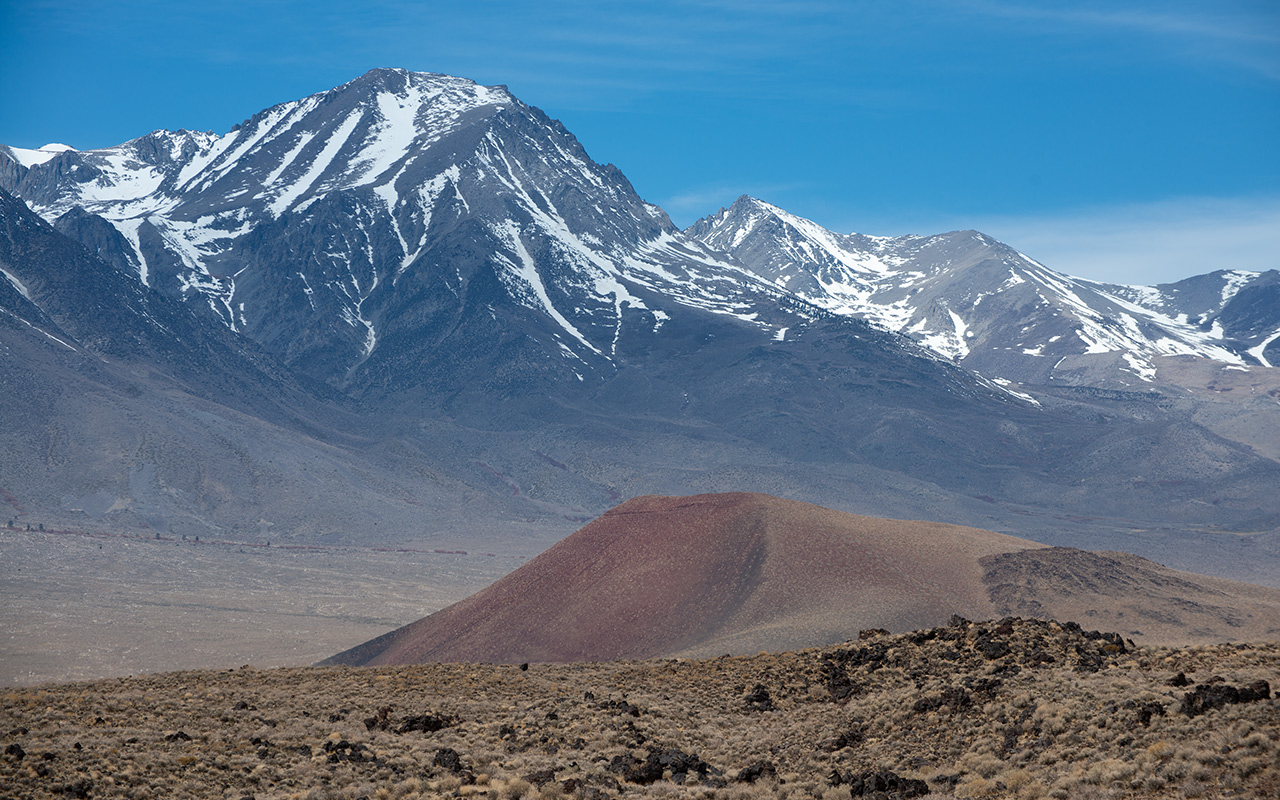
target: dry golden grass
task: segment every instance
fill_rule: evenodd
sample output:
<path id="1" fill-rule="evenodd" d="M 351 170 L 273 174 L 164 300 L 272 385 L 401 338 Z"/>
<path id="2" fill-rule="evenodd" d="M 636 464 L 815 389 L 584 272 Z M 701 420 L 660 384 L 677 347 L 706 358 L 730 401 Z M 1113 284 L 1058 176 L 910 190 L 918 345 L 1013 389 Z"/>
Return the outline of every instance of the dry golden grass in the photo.
<path id="1" fill-rule="evenodd" d="M 1228 705 L 1191 716 L 1180 710 L 1184 694 L 1215 676 L 1231 687 L 1280 677 L 1280 644 L 1138 649 L 1055 623 L 1011 620 L 850 642 L 841 648 L 705 660 L 514 666 L 439 664 L 400 667 L 201 671 L 2 690 L 0 795 L 16 797 L 181 798 L 335 800 L 453 797 L 502 798 L 850 798 L 849 781 L 874 771 L 924 781 L 934 797 L 1100 798 L 1231 797 L 1275 798 L 1280 791 L 1280 702 L 1274 698 Z M 738 778 L 744 768 L 769 765 L 754 782 Z M 1192 686 L 1168 685 L 1181 672 Z"/>

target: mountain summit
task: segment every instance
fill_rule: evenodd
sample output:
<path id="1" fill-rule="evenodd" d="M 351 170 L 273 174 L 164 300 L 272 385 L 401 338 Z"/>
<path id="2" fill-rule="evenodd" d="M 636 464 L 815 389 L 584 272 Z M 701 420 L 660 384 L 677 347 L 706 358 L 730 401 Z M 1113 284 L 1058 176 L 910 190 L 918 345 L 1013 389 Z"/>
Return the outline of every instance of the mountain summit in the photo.
<path id="1" fill-rule="evenodd" d="M 513 349 L 509 364 L 541 361 L 524 340 L 574 365 L 567 375 L 610 369 L 621 337 L 632 328 L 656 329 L 670 316 L 662 307 L 672 302 L 747 319 L 777 311 L 749 295 L 771 296 L 768 288 L 748 271 L 716 260 L 677 231 L 661 210 L 642 201 L 616 167 L 596 164 L 563 126 L 499 88 L 447 76 L 378 68 L 336 89 L 266 109 L 222 135 L 160 131 L 103 151 L 8 152 L 15 160 L 5 185 L 75 238 L 86 238 L 94 215 L 114 224 L 130 245 L 117 261 L 130 265 L 143 283 L 198 306 L 311 376 L 354 391 L 401 378 L 425 361 L 445 364 L 478 347 L 477 314 L 490 339 L 503 340 Z M 511 306 L 533 326 L 512 320 Z"/>

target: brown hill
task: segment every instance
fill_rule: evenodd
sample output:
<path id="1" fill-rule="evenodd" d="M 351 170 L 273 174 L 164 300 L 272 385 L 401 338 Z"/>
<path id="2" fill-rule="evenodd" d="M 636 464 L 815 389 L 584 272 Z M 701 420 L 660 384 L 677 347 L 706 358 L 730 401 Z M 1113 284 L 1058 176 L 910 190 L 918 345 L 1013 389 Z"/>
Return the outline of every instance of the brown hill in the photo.
<path id="1" fill-rule="evenodd" d="M 1118 599 L 1147 598 L 1153 608 L 1175 606 L 1161 632 L 1168 641 L 1275 638 L 1280 618 L 1280 591 L 1204 579 L 1121 554 L 1104 556 L 1042 545 L 989 531 L 938 523 L 868 518 L 760 494 L 734 493 L 675 497 L 642 496 L 618 506 L 479 593 L 423 619 L 330 658 L 324 664 L 382 664 L 465 661 L 488 662 L 556 662 L 751 653 L 818 646 L 843 641 L 870 627 L 902 631 L 941 625 L 953 614 L 984 619 L 1015 611 L 1040 616 L 1087 617 L 1090 597 L 1101 598 L 1100 621 L 1125 616 Z M 1218 612 L 1239 600 L 1249 605 L 1232 626 Z M 1191 605 L 1176 605 L 1175 596 L 1197 590 Z M 1083 556 L 1103 558 L 1110 567 L 1092 578 L 1100 563 Z M 1195 631 L 1181 639 L 1163 629 Z"/>
<path id="2" fill-rule="evenodd" d="M 1127 637 L 1148 644 L 1177 645 L 1251 641 L 1280 641 L 1280 590 L 1174 570 L 1128 553 L 1087 551 L 1057 547 L 998 554 L 981 559 L 988 592 L 998 615 L 1014 615 L 1077 621 L 1089 628 L 1121 632 Z"/>

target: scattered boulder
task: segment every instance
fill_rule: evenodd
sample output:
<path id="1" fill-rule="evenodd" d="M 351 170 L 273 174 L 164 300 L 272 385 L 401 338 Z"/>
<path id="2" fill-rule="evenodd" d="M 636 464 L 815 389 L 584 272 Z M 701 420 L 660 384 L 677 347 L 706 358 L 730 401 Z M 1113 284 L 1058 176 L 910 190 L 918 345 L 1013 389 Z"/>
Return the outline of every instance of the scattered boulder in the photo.
<path id="1" fill-rule="evenodd" d="M 1197 686 L 1190 692 L 1185 694 L 1181 703 L 1181 711 L 1191 717 L 1232 704 L 1248 703 L 1271 698 L 1269 682 L 1263 680 L 1259 680 L 1245 687 L 1235 687 L 1222 682 L 1211 681 Z"/>
<path id="2" fill-rule="evenodd" d="M 822 741 L 819 745 L 819 749 L 826 752 L 836 752 L 842 749 L 862 743 L 866 739 L 864 730 L 860 727 L 853 726 L 841 731 L 834 736 Z"/>
<path id="3" fill-rule="evenodd" d="M 993 699 L 998 691 L 1003 685 L 1003 681 L 997 677 L 975 679 L 967 678 L 963 681 L 965 687 L 969 689 L 975 699 L 979 699 L 985 702 Z M 1015 673 L 1019 671 L 1015 665 L 1012 669 Z"/>
<path id="4" fill-rule="evenodd" d="M 1156 701 L 1143 702 L 1135 700 L 1132 700 L 1125 703 L 1123 707 L 1133 711 L 1135 716 L 1135 721 L 1145 727 L 1149 727 L 1151 720 L 1153 716 L 1165 716 L 1166 710 L 1164 704 Z"/>
<path id="5" fill-rule="evenodd" d="M 24 758 L 26 754 L 24 749 L 17 743 L 12 743 L 6 746 L 4 753 L 5 756 L 10 756 L 20 761 Z"/>
<path id="6" fill-rule="evenodd" d="M 609 771 L 619 774 L 628 782 L 643 785 L 651 784 L 663 778 L 666 773 L 670 771 L 670 780 L 680 786 L 695 778 L 705 785 L 722 788 L 727 784 L 723 779 L 723 772 L 700 759 L 677 748 L 659 748 L 651 747 L 647 757 L 643 761 L 630 754 L 615 756 L 608 766 Z"/>
<path id="7" fill-rule="evenodd" d="M 89 798 L 93 785 L 92 781 L 88 779 L 82 779 L 63 786 L 61 792 L 66 796 L 76 798 Z"/>
<path id="8" fill-rule="evenodd" d="M 432 733 L 455 725 L 459 722 L 458 718 L 447 715 L 439 715 L 431 712 L 403 717 L 397 722 L 391 718 L 392 706 L 385 706 L 378 709 L 374 716 L 363 719 L 366 730 L 391 730 L 398 734 L 403 734 L 418 731 L 425 733 Z M 346 716 L 330 715 L 330 721 L 336 721 L 335 716 L 342 720 Z"/>
<path id="9" fill-rule="evenodd" d="M 906 634 L 907 640 L 918 646 L 938 638 L 938 629 L 928 629 L 926 630 L 919 630 Z"/>
<path id="10" fill-rule="evenodd" d="M 363 721 L 367 730 L 386 730 L 389 726 L 389 716 L 394 707 L 391 706 L 385 706 L 378 709 L 374 716 L 367 718 Z"/>
<path id="11" fill-rule="evenodd" d="M 555 771 L 549 767 L 531 772 L 522 776 L 522 779 L 535 786 L 540 789 L 545 785 L 555 781 Z"/>
<path id="12" fill-rule="evenodd" d="M 433 758 L 433 765 L 455 774 L 463 772 L 465 768 L 460 755 L 457 751 L 451 748 L 441 748 L 436 751 Z"/>
<path id="13" fill-rule="evenodd" d="M 834 702 L 842 702 L 853 696 L 856 691 L 856 686 L 849 677 L 845 669 L 837 662 L 831 659 L 824 659 L 821 669 L 824 683 L 831 697 Z"/>
<path id="14" fill-rule="evenodd" d="M 1056 663 L 1057 659 L 1046 651 L 1041 647 L 1036 647 L 1027 654 L 1026 661 L 1033 666 Z"/>
<path id="15" fill-rule="evenodd" d="M 1103 654 L 1098 651 L 1078 646 L 1076 649 L 1077 661 L 1075 668 L 1077 672 L 1088 673 L 1095 673 L 1101 670 L 1104 664 Z"/>
<path id="16" fill-rule="evenodd" d="M 560 787 L 564 794 L 576 797 L 580 800 L 607 800 L 618 795 L 621 791 L 622 787 L 617 781 L 606 776 L 594 775 L 580 775 L 576 777 L 567 779 L 561 783 Z"/>
<path id="17" fill-rule="evenodd" d="M 867 667 L 871 671 L 878 669 L 885 664 L 889 648 L 888 644 L 881 642 L 873 642 L 872 644 L 862 647 L 851 649 L 839 649 L 830 654 L 831 659 L 847 668 Z"/>
<path id="18" fill-rule="evenodd" d="M 595 704 L 595 709 L 611 711 L 618 715 L 625 715 L 633 717 L 639 717 L 643 712 L 639 707 L 629 702 L 625 698 L 621 700 L 610 699 Z"/>
<path id="19" fill-rule="evenodd" d="M 903 777 L 891 771 L 848 773 L 833 772 L 830 778 L 832 786 L 849 785 L 851 798 L 872 798 L 876 800 L 906 800 L 927 795 L 930 791 L 926 782 L 922 780 Z"/>
<path id="20" fill-rule="evenodd" d="M 192 741 L 192 736 L 181 730 L 165 735 L 165 740 L 170 742 L 179 741 L 187 742 Z"/>
<path id="21" fill-rule="evenodd" d="M 967 690 L 961 687 L 948 687 L 939 695 L 919 699 L 913 705 L 913 711 L 920 713 L 925 713 L 947 707 L 954 713 L 970 708 L 973 704 L 972 696 Z"/>
<path id="22" fill-rule="evenodd" d="M 1003 639 L 997 639 L 987 633 L 975 640 L 974 647 L 979 652 L 988 660 L 993 660 L 1001 658 L 1009 654 L 1012 650 L 1008 642 Z"/>
<path id="23" fill-rule="evenodd" d="M 405 717 L 394 730 L 398 735 L 416 731 L 427 733 L 433 733 L 456 725 L 459 721 L 457 717 L 427 713 Z"/>
<path id="24" fill-rule="evenodd" d="M 629 753 L 613 756 L 607 767 L 609 771 L 621 775 L 623 779 L 631 783 L 646 785 L 658 781 L 662 776 L 661 767 L 649 760 L 642 761 Z"/>
<path id="25" fill-rule="evenodd" d="M 769 693 L 764 685 L 757 683 L 749 693 L 745 696 L 744 700 L 748 709 L 755 711 L 762 712 L 775 710 L 776 707 Z"/>
<path id="26" fill-rule="evenodd" d="M 361 763 L 378 761 L 375 753 L 362 743 L 352 742 L 344 739 L 324 741 L 321 750 L 328 754 L 326 760 L 330 764 L 345 762 Z"/>
<path id="27" fill-rule="evenodd" d="M 736 782 L 753 783 L 761 779 L 776 779 L 777 775 L 776 765 L 773 762 L 764 760 L 758 760 L 739 771 L 736 777 Z"/>

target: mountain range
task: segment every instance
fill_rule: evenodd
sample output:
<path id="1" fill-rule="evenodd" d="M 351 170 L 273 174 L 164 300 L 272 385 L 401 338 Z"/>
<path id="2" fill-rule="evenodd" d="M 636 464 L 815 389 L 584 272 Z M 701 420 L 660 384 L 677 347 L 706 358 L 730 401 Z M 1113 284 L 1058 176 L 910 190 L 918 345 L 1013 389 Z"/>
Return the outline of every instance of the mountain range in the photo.
<path id="1" fill-rule="evenodd" d="M 755 490 L 869 515 L 971 524 L 1052 544 L 1129 550 L 1185 568 L 1274 583 L 1280 556 L 1280 484 L 1279 273 L 1222 270 L 1157 288 L 1107 285 L 1069 278 L 976 231 L 892 238 L 837 234 L 748 196 L 682 231 L 637 193 L 617 167 L 597 164 L 564 126 L 500 88 L 441 75 L 378 68 L 338 88 L 261 111 L 223 134 L 161 130 L 104 150 L 0 148 L 0 379 L 11 402 L 0 426 L 0 485 L 18 520 L 120 526 L 290 542 L 455 542 L 542 547 L 629 496 Z"/>

